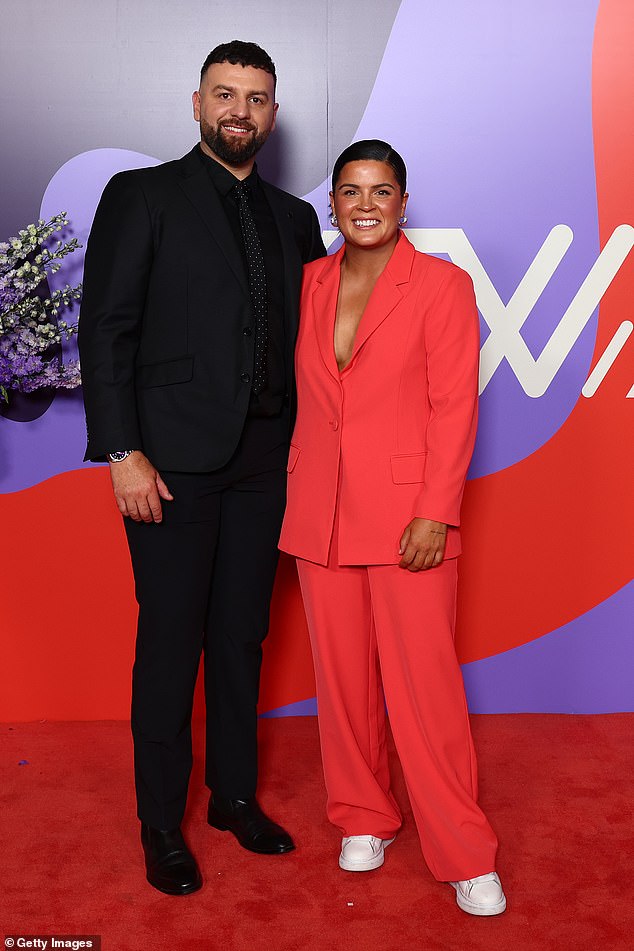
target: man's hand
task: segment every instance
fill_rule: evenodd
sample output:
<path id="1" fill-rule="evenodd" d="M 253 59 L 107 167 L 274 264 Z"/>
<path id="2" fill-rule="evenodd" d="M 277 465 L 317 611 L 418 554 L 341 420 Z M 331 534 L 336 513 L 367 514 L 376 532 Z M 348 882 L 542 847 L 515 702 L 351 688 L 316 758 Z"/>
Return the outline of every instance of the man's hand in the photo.
<path id="1" fill-rule="evenodd" d="M 122 515 L 131 517 L 135 521 L 153 522 L 160 523 L 162 519 L 161 499 L 172 500 L 172 495 L 158 472 L 144 454 L 137 450 L 121 462 L 109 463 L 116 503 Z"/>
<path id="2" fill-rule="evenodd" d="M 443 561 L 447 534 L 447 524 L 423 518 L 414 518 L 406 527 L 400 541 L 399 553 L 402 557 L 398 567 L 413 571 L 426 570 L 440 565 Z"/>

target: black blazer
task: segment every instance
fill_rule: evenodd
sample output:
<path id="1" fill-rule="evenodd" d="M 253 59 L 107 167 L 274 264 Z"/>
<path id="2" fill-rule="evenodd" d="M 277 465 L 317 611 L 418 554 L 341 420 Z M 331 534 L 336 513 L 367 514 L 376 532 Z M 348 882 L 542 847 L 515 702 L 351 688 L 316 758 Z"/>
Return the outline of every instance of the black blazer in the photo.
<path id="1" fill-rule="evenodd" d="M 182 159 L 154 167 L 122 172 L 114 176 L 105 188 L 95 216 L 86 251 L 79 342 L 88 437 L 85 459 L 101 460 L 107 451 L 140 448 L 157 468 L 176 471 L 213 471 L 228 462 L 239 441 L 249 404 L 255 337 L 247 275 L 231 226 L 196 147 Z M 286 380 L 293 380 L 293 358 L 303 264 L 325 254 L 317 218 L 312 206 L 269 184 L 261 182 L 278 228 L 284 263 L 285 288 Z"/>

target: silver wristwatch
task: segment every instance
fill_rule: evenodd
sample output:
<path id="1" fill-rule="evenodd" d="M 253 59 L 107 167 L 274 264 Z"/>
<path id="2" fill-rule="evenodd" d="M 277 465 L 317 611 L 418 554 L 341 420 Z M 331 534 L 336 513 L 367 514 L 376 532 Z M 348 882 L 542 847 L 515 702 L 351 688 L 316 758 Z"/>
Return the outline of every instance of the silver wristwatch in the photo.
<path id="1" fill-rule="evenodd" d="M 122 451 L 116 451 L 106 454 L 109 462 L 115 463 L 120 462 L 124 460 L 136 450 L 124 450 Z"/>

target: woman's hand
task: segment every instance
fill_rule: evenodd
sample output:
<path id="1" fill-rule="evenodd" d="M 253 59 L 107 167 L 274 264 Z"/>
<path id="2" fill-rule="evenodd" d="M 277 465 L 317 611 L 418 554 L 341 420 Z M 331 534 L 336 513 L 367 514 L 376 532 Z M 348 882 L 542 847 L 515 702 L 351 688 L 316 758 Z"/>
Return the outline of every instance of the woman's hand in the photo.
<path id="1" fill-rule="evenodd" d="M 399 553 L 402 557 L 398 567 L 413 571 L 426 570 L 440 565 L 443 561 L 447 534 L 447 524 L 423 518 L 414 518 L 406 527 L 400 541 Z"/>

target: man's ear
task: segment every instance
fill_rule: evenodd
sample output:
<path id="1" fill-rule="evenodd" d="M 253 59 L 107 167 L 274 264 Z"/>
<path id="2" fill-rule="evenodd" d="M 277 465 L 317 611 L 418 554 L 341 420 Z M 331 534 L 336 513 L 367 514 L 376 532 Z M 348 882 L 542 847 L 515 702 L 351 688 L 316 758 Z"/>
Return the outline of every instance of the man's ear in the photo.
<path id="1" fill-rule="evenodd" d="M 193 117 L 196 122 L 200 121 L 200 94 L 199 90 L 195 90 L 192 95 Z"/>

